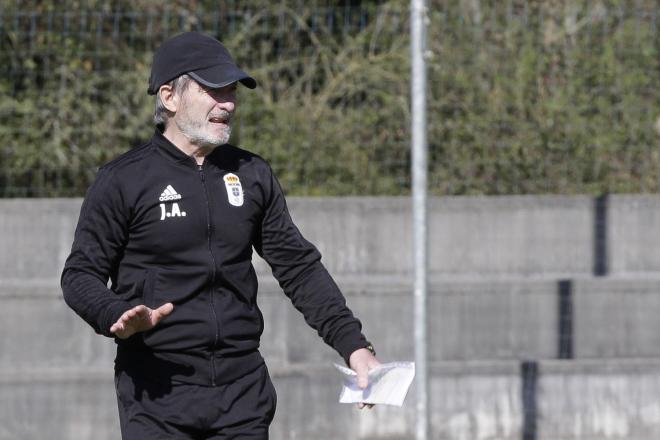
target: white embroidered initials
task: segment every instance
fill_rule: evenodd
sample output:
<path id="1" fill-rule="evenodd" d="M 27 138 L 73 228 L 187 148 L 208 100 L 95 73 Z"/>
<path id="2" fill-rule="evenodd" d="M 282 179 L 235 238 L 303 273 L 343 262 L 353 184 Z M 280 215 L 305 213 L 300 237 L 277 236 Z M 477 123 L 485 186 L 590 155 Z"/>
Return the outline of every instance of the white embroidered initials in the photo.
<path id="1" fill-rule="evenodd" d="M 167 218 L 176 217 L 186 217 L 186 212 L 181 210 L 177 202 L 173 202 L 169 211 L 167 209 L 167 203 L 160 203 L 161 216 L 160 219 L 161 221 Z M 168 185 L 163 192 L 159 198 L 159 201 L 163 202 L 167 202 L 175 200 L 179 200 L 183 197 L 175 191 L 176 190 L 170 185 Z"/>

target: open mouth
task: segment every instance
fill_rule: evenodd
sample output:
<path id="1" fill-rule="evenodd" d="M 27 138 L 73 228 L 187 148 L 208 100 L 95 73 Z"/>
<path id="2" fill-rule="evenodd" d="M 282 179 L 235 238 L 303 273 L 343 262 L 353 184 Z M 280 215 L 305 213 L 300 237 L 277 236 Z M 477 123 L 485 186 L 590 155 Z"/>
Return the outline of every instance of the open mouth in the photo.
<path id="1" fill-rule="evenodd" d="M 229 125 L 231 118 L 232 115 L 228 112 L 220 112 L 218 113 L 209 115 L 208 121 L 215 124 L 222 124 Z"/>

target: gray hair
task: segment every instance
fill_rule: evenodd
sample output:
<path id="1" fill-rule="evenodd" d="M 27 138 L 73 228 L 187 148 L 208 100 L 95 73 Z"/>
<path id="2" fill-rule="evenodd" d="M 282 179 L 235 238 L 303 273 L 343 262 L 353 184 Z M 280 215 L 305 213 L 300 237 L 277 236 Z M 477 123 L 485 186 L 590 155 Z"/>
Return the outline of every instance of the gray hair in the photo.
<path id="1" fill-rule="evenodd" d="M 156 125 L 166 126 L 169 116 L 169 110 L 164 105 L 160 96 L 160 91 L 157 91 L 156 95 L 154 117 L 153 115 L 153 120 Z M 183 93 L 187 88 L 192 79 L 186 74 L 184 74 L 166 83 L 168 85 L 172 88 L 173 93 Z"/>

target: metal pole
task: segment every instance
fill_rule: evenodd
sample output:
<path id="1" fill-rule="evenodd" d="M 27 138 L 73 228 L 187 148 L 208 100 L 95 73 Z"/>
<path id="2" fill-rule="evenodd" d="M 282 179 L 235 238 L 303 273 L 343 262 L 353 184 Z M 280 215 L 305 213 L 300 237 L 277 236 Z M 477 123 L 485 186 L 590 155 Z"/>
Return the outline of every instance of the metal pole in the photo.
<path id="1" fill-rule="evenodd" d="M 424 56 L 426 49 L 426 39 L 425 22 L 427 18 L 425 0 L 411 0 L 411 92 L 412 102 L 411 106 L 412 124 L 411 136 L 412 146 L 412 177 L 413 223 L 414 283 L 414 326 L 416 377 L 416 440 L 427 440 L 429 432 L 428 383 L 427 368 L 427 216 L 426 210 L 427 200 L 427 138 L 426 115 L 426 69 Z"/>

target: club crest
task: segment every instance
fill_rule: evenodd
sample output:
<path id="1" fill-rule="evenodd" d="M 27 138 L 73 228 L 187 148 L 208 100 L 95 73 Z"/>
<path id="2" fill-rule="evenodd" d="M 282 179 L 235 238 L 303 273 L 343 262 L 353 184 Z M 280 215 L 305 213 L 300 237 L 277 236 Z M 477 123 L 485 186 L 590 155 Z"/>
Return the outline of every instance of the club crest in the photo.
<path id="1" fill-rule="evenodd" d="M 244 201 L 243 191 L 240 180 L 234 173 L 228 173 L 223 178 L 227 192 L 229 203 L 234 206 L 242 206 Z"/>

